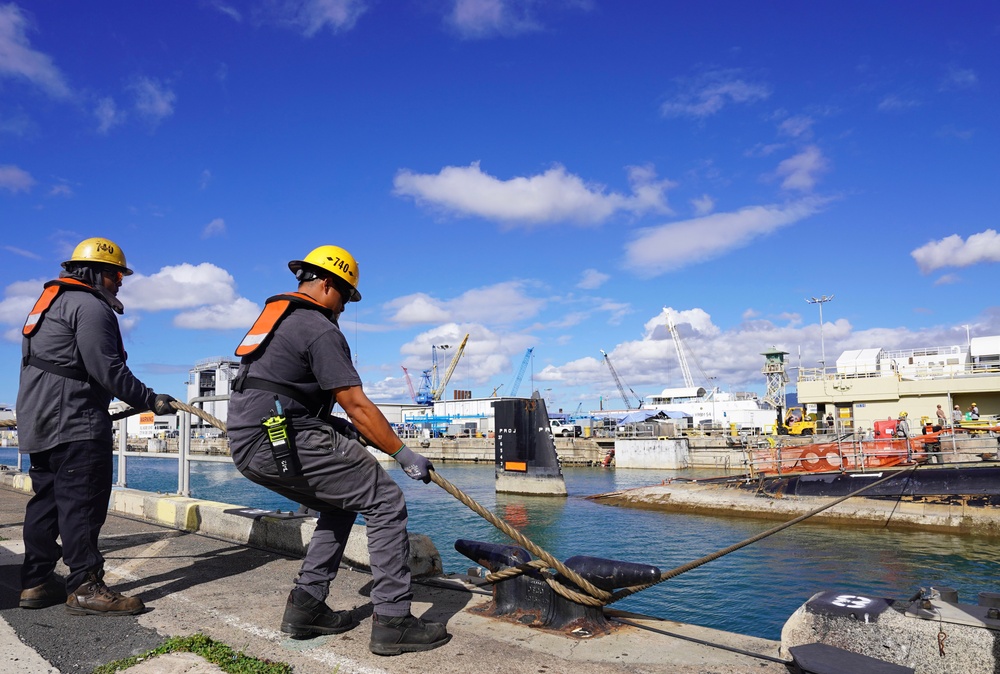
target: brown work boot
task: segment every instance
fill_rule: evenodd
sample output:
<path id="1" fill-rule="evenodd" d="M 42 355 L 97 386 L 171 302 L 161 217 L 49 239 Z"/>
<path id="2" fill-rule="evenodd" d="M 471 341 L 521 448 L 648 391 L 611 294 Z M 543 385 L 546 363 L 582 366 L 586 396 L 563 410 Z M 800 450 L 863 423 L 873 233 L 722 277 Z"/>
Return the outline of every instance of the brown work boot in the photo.
<path id="1" fill-rule="evenodd" d="M 85 581 L 70 595 L 66 601 L 67 612 L 73 615 L 134 615 L 142 612 L 146 608 L 139 598 L 125 596 L 108 588 L 103 581 L 95 573 L 89 573 Z"/>
<path id="2" fill-rule="evenodd" d="M 39 609 L 44 608 L 65 602 L 67 597 L 64 582 L 56 576 L 50 576 L 43 584 L 24 590 L 20 593 L 19 607 L 27 609 Z"/>

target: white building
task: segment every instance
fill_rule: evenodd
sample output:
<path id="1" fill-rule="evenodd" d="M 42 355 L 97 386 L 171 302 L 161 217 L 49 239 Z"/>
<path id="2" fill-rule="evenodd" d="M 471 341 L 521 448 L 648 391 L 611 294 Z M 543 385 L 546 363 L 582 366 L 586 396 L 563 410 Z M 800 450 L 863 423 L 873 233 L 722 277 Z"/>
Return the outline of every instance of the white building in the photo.
<path id="1" fill-rule="evenodd" d="M 229 395 L 231 391 L 231 382 L 236 377 L 240 364 L 238 360 L 221 357 L 199 360 L 191 370 L 187 386 L 187 403 L 199 407 L 225 424 L 227 420 L 228 400 L 196 402 L 192 402 L 195 398 Z M 193 416 L 191 421 L 193 429 L 210 434 L 215 434 L 214 428 L 199 418 Z"/>
<path id="2" fill-rule="evenodd" d="M 845 351 L 837 360 L 835 369 L 801 369 L 796 383 L 799 403 L 814 405 L 822 413 L 831 412 L 846 426 L 870 427 L 873 421 L 894 418 L 904 410 L 913 421 L 928 416 L 933 422 L 937 404 L 950 413 L 956 404 L 964 414 L 974 402 L 983 416 L 1000 416 L 1000 335 L 970 339 L 968 344 L 893 350 L 878 348 Z"/>

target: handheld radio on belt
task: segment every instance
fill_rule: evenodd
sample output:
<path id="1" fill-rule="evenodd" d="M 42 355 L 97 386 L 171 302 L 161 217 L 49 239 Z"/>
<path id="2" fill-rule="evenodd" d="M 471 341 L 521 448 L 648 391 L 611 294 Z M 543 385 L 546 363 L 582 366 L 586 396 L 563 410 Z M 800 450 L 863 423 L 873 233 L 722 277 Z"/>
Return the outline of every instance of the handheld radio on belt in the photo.
<path id="1" fill-rule="evenodd" d="M 271 450 L 279 475 L 283 477 L 295 477 L 299 475 L 294 442 L 294 432 L 290 433 L 291 427 L 288 419 L 284 415 L 278 396 L 274 395 L 275 408 L 271 410 L 271 416 L 263 418 L 261 423 L 264 427 L 271 445 Z"/>

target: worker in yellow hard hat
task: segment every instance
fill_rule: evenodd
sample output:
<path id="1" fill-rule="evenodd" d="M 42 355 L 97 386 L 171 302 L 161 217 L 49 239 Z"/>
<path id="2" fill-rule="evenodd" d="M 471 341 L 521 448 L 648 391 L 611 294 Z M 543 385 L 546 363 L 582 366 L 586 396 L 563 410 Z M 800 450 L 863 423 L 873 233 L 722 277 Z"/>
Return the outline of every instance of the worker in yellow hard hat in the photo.
<path id="1" fill-rule="evenodd" d="M 357 261 L 339 246 L 324 245 L 287 264 L 299 282 L 297 291 L 272 297 L 235 352 L 242 358 L 229 405 L 227 425 L 233 460 L 242 475 L 320 514 L 297 579 L 287 599 L 280 629 L 295 638 L 342 633 L 358 625 L 350 610 L 335 611 L 326 604 L 330 583 L 335 577 L 357 513 L 365 514 L 373 582 L 369 596 L 374 606 L 369 650 L 381 656 L 437 648 L 451 639 L 444 625 L 414 617 L 410 612 L 412 595 L 408 556 L 407 510 L 402 490 L 360 441 L 360 437 L 395 459 L 408 477 L 429 483 L 432 463 L 403 444 L 379 409 L 366 395 L 337 320 L 348 302 L 359 301 Z M 339 403 L 354 425 L 330 415 L 331 406 Z M 273 441 L 275 428 L 281 428 L 287 440 Z"/>
<path id="2" fill-rule="evenodd" d="M 907 419 L 908 415 L 906 411 L 900 411 L 896 424 L 896 435 L 899 437 L 909 437 L 909 425 Z"/>
<path id="3" fill-rule="evenodd" d="M 172 396 L 156 393 L 133 375 L 127 365 L 116 313 L 124 312 L 117 295 L 123 276 L 133 274 L 120 247 L 108 238 L 87 238 L 76 246 L 58 278 L 48 282 L 25 321 L 17 409 L 20 452 L 31 456 L 30 476 L 35 495 L 27 504 L 24 520 L 25 555 L 21 573 L 22 590 L 19 602 L 21 608 L 38 609 L 64 602 L 72 615 L 131 615 L 144 611 L 143 601 L 110 590 L 104 583 L 104 559 L 97 545 L 112 487 L 112 422 L 107 408 L 115 396 L 139 411 L 150 409 L 161 415 L 175 413 Z M 60 558 L 70 570 L 64 581 L 53 572 Z"/>
<path id="4" fill-rule="evenodd" d="M 980 417 L 980 413 L 977 405 L 974 401 L 970 406 L 970 420 L 978 420 Z"/>

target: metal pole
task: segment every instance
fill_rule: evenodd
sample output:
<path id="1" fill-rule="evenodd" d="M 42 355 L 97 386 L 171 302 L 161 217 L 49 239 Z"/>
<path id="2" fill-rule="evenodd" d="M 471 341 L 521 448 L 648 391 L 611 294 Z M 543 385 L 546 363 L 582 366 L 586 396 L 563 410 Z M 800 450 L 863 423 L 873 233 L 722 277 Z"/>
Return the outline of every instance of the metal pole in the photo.
<path id="1" fill-rule="evenodd" d="M 116 485 L 123 488 L 127 486 L 127 467 L 126 462 L 127 440 L 127 418 L 119 419 L 118 426 L 118 472 Z"/>
<path id="2" fill-rule="evenodd" d="M 824 295 L 819 298 L 813 297 L 809 299 L 806 299 L 807 303 L 819 305 L 820 331 L 821 333 L 821 350 L 822 358 L 821 363 L 825 374 L 826 363 L 825 354 L 825 346 L 823 326 L 823 304 L 832 300 L 834 295 L 828 296 Z"/>
<path id="3" fill-rule="evenodd" d="M 188 461 L 191 439 L 191 420 L 189 412 L 181 412 L 181 430 L 179 434 L 178 453 L 178 494 L 185 497 L 189 496 L 189 476 L 190 466 Z"/>

